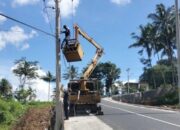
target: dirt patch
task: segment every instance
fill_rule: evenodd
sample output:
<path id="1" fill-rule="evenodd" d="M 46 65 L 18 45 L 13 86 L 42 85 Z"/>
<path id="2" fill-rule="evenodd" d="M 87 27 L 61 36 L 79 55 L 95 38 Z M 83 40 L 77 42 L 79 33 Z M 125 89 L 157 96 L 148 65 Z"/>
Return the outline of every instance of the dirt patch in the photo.
<path id="1" fill-rule="evenodd" d="M 52 108 L 48 106 L 49 107 L 39 108 L 30 108 L 20 120 L 13 128 L 12 130 L 48 130 L 50 126 L 50 122 L 51 120 L 52 114 L 51 110 Z"/>

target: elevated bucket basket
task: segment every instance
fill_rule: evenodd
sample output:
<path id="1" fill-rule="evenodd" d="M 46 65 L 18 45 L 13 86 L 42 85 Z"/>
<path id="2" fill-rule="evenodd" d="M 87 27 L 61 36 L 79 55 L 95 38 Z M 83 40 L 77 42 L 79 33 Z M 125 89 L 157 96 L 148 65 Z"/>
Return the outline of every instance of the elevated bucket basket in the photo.
<path id="1" fill-rule="evenodd" d="M 64 54 L 67 61 L 68 62 L 74 62 L 81 61 L 83 56 L 83 52 L 82 47 L 81 47 L 79 42 L 75 39 L 71 39 L 68 41 L 68 45 L 66 45 L 63 49 L 63 54 Z"/>

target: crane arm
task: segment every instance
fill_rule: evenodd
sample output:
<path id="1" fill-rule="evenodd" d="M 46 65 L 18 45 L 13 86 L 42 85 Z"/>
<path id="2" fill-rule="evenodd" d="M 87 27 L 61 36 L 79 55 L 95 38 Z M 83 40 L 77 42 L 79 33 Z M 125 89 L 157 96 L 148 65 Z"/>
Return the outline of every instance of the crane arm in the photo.
<path id="1" fill-rule="evenodd" d="M 98 62 L 98 61 L 102 55 L 103 53 L 103 48 L 94 40 L 84 32 L 81 30 L 77 24 L 74 25 L 75 31 L 75 39 L 79 39 L 78 38 L 79 33 L 81 35 L 94 46 L 95 46 L 96 50 L 96 53 L 94 57 L 86 70 L 83 75 L 84 80 L 85 79 L 89 78 L 89 77 L 95 68 Z"/>

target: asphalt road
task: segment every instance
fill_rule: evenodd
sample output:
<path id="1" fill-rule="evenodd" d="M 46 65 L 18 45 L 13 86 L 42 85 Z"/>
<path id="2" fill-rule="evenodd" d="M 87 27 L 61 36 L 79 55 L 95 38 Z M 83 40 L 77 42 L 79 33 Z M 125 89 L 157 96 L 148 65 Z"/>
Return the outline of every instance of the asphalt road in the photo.
<path id="1" fill-rule="evenodd" d="M 114 130 L 180 130 L 180 112 L 169 111 L 167 110 L 162 110 L 154 108 L 149 108 L 140 106 L 136 106 L 123 103 L 112 102 L 109 100 L 102 100 L 101 106 L 104 113 L 104 115 L 102 116 L 98 116 L 99 119 L 109 126 Z"/>

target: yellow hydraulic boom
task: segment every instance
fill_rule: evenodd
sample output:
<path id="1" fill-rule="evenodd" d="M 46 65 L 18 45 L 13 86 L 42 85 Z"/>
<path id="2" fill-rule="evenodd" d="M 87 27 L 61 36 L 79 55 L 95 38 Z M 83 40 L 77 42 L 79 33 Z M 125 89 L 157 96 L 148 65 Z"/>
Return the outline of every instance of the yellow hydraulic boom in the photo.
<path id="1" fill-rule="evenodd" d="M 82 77 L 83 80 L 81 82 L 81 90 L 86 90 L 86 80 L 88 79 L 95 68 L 98 62 L 98 61 L 102 55 L 103 53 L 103 48 L 94 40 L 84 32 L 81 30 L 77 24 L 74 25 L 75 33 L 75 39 L 79 39 L 78 38 L 79 33 L 81 35 L 93 45 L 96 49 L 96 53 L 94 57 L 84 73 Z"/>
<path id="2" fill-rule="evenodd" d="M 98 103 L 100 103 L 101 98 L 100 94 L 98 90 L 97 84 L 97 80 L 89 79 L 89 78 L 96 66 L 103 53 L 103 48 L 94 40 L 83 31 L 80 28 L 77 24 L 74 25 L 75 37 L 76 38 L 68 40 L 69 45 L 66 46 L 63 50 L 63 52 L 68 62 L 82 61 L 83 53 L 82 49 L 78 40 L 79 35 L 80 35 L 88 41 L 96 48 L 96 52 L 95 55 L 80 79 L 75 80 L 71 80 L 68 84 L 68 88 L 69 86 L 71 88 L 70 97 L 69 95 L 70 105 L 70 112 L 73 116 L 79 109 L 79 111 L 83 111 L 90 110 L 92 114 L 93 113 L 100 114 L 102 115 L 103 113 L 100 106 L 98 106 Z"/>

